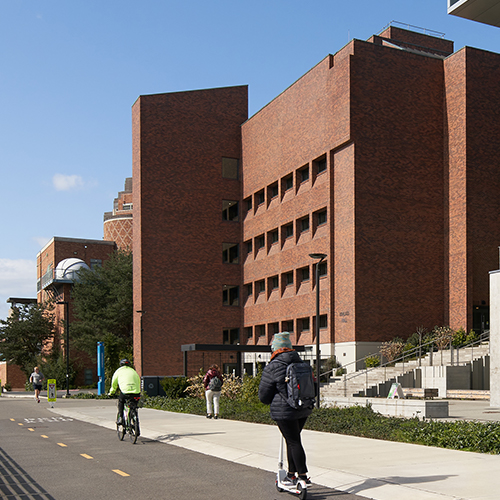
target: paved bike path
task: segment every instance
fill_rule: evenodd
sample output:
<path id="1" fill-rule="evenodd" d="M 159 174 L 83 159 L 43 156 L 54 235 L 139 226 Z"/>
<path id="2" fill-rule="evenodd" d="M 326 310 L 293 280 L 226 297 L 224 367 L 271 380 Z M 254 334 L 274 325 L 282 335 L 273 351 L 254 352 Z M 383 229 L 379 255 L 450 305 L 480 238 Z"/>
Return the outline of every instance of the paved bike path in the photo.
<path id="1" fill-rule="evenodd" d="M 500 456 L 488 455 L 377 440 L 305 430 L 302 436 L 308 459 L 309 472 L 314 483 L 346 492 L 378 500 L 497 500 L 499 496 L 496 475 L 500 469 Z M 210 420 L 200 416 L 167 412 L 141 408 L 140 412 L 141 432 L 142 437 L 159 441 L 241 464 L 270 471 L 276 471 L 279 440 L 279 430 L 274 426 L 227 420 Z M 52 409 L 54 413 L 102 426 L 111 429 L 115 429 L 116 403 L 112 401 L 99 402 L 88 400 L 72 404 L 70 399 Z"/>

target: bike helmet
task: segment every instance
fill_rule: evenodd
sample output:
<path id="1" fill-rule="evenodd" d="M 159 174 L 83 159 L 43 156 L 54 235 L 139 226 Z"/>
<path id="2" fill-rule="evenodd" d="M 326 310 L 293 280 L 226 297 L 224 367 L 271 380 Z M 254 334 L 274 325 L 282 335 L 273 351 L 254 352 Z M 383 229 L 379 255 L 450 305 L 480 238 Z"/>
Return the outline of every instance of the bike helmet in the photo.
<path id="1" fill-rule="evenodd" d="M 127 359 L 122 359 L 120 362 L 120 366 L 131 366 L 131 362 Z"/>

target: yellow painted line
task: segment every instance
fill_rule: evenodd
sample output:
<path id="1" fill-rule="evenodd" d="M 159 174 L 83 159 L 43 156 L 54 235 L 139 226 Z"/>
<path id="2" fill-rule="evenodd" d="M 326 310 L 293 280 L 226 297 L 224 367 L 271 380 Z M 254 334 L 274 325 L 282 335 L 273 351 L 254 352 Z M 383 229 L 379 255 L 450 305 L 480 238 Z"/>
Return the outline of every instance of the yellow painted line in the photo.
<path id="1" fill-rule="evenodd" d="M 15 419 L 13 418 L 9 419 L 12 421 L 15 421 Z"/>
<path id="2" fill-rule="evenodd" d="M 22 423 L 18 423 L 19 426 L 23 426 L 25 424 Z"/>
<path id="3" fill-rule="evenodd" d="M 32 428 L 28 428 L 29 431 L 34 432 L 34 429 Z"/>
<path id="4" fill-rule="evenodd" d="M 42 438 L 44 438 L 48 439 L 48 436 L 44 435 L 41 435 Z"/>
<path id="5" fill-rule="evenodd" d="M 63 443 L 56 443 L 60 446 L 62 447 L 66 447 L 68 446 Z"/>
<path id="6" fill-rule="evenodd" d="M 124 477 L 126 477 L 130 476 L 130 475 L 120 470 L 116 469 L 114 469 L 113 472 L 115 472 L 115 473 Z"/>
<path id="7" fill-rule="evenodd" d="M 87 454 L 81 454 L 81 456 L 87 459 L 93 459 L 93 457 Z"/>

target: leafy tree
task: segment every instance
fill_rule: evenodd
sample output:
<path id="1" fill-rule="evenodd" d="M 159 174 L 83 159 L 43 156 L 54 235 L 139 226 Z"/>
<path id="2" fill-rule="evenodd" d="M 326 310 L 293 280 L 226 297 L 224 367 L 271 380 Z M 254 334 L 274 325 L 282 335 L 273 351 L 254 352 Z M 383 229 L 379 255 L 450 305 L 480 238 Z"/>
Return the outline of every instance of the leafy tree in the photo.
<path id="1" fill-rule="evenodd" d="M 72 291 L 74 319 L 70 330 L 73 344 L 76 348 L 87 353 L 95 360 L 97 356 L 97 342 L 104 342 L 105 346 L 106 366 L 106 378 L 118 367 L 119 359 L 126 356 L 130 358 L 132 352 L 133 332 L 133 287 L 132 256 L 131 252 L 118 251 L 100 266 L 92 270 L 79 270 L 79 282 L 75 283 Z"/>
<path id="2" fill-rule="evenodd" d="M 50 352 L 54 339 L 53 303 L 44 304 L 37 304 L 21 305 L 14 310 L 14 314 L 5 320 L 0 320 L 0 361 L 4 361 L 18 365 L 28 378 L 37 364 L 41 353 Z"/>

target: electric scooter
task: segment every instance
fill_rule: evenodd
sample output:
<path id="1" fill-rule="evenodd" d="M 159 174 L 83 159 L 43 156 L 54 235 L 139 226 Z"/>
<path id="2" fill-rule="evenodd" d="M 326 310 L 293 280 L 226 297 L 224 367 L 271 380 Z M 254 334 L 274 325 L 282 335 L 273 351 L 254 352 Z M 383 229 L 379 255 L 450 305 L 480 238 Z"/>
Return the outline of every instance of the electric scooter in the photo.
<path id="1" fill-rule="evenodd" d="M 276 488 L 278 492 L 282 492 L 286 491 L 290 493 L 295 494 L 299 496 L 300 500 L 305 500 L 307 497 L 307 490 L 308 486 L 305 481 L 297 478 L 296 485 L 288 485 L 283 484 L 283 481 L 287 475 L 287 472 L 284 468 L 284 461 L 283 457 L 284 453 L 284 439 L 281 434 L 280 439 L 279 457 L 278 468 L 276 479 Z"/>

